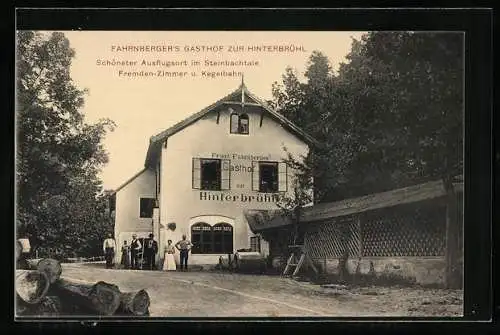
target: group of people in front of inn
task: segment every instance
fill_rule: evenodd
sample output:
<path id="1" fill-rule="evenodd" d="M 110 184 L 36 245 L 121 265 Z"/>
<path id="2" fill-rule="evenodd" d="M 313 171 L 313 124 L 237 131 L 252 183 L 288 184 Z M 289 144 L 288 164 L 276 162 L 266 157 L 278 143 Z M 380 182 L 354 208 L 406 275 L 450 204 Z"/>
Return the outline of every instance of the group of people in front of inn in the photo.
<path id="1" fill-rule="evenodd" d="M 124 241 L 121 251 L 121 264 L 123 268 L 130 269 L 157 270 L 155 259 L 158 251 L 158 243 L 154 239 L 154 235 L 149 233 L 149 238 L 143 240 L 144 246 L 138 238 L 137 240 L 137 235 L 133 234 L 130 244 Z M 190 241 L 186 239 L 186 235 L 183 235 L 181 240 L 172 246 L 172 240 L 168 240 L 163 252 L 163 263 L 162 270 L 167 271 L 177 271 L 177 266 L 174 256 L 177 248 L 180 254 L 180 271 L 187 271 L 188 256 L 190 250 L 193 245 Z M 103 251 L 105 255 L 106 263 L 106 268 L 113 268 L 115 255 L 117 249 L 115 240 L 112 238 L 112 234 L 108 234 L 108 238 L 103 242 Z"/>

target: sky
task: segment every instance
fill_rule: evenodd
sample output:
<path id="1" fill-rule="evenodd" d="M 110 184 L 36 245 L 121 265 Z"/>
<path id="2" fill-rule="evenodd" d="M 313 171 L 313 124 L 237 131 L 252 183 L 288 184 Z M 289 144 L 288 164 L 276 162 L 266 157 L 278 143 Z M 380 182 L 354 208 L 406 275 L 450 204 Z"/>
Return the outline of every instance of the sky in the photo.
<path id="1" fill-rule="evenodd" d="M 88 90 L 82 110 L 87 122 L 93 123 L 102 118 L 109 118 L 115 122 L 117 128 L 106 136 L 103 143 L 109 155 L 109 163 L 102 169 L 101 177 L 105 189 L 115 189 L 143 168 L 150 137 L 208 106 L 237 88 L 241 83 L 241 77 L 220 76 L 216 77 L 207 76 L 206 72 L 243 72 L 245 85 L 251 92 L 264 100 L 272 99 L 272 84 L 281 80 L 287 66 L 294 68 L 302 79 L 311 52 L 318 49 L 329 58 L 331 66 L 335 70 L 349 52 L 353 38 L 359 39 L 363 32 L 305 32 L 247 31 L 243 32 L 227 31 L 154 31 L 64 31 L 76 53 L 71 66 L 71 76 L 77 87 Z M 205 60 L 216 62 L 221 61 L 246 61 L 251 65 L 206 65 Z M 182 77 L 167 76 L 173 72 L 186 74 Z M 141 71 L 155 73 L 149 76 L 136 75 Z M 139 51 L 146 46 L 150 48 L 146 51 Z M 254 46 L 265 46 L 260 51 Z M 154 63 L 143 66 L 144 61 Z M 200 65 L 194 65 L 192 61 L 199 61 Z"/>

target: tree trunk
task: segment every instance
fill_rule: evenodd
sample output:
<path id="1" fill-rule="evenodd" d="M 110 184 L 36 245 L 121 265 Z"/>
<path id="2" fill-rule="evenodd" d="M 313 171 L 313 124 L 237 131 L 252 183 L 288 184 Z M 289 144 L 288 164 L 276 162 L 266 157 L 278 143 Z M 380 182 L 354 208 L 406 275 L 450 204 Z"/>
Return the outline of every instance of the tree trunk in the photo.
<path id="1" fill-rule="evenodd" d="M 16 292 L 16 303 L 15 308 L 16 312 L 16 316 L 21 316 L 30 315 L 30 313 L 32 306 L 37 306 L 28 304 L 22 300 L 22 298 Z"/>
<path id="2" fill-rule="evenodd" d="M 62 311 L 62 306 L 59 297 L 46 295 L 41 300 L 38 304 L 28 304 L 23 301 L 18 297 L 16 304 L 16 314 L 20 316 L 60 316 Z"/>
<path id="3" fill-rule="evenodd" d="M 49 279 L 50 283 L 52 284 L 54 283 L 59 279 L 62 272 L 62 268 L 60 262 L 54 259 L 43 259 L 38 262 L 37 266 L 37 270 L 46 274 Z"/>
<path id="4" fill-rule="evenodd" d="M 41 259 L 29 259 L 27 260 L 28 268 L 28 269 L 35 270 L 37 270 L 37 266 L 40 260 Z"/>
<path id="5" fill-rule="evenodd" d="M 92 313 L 99 315 L 114 315 L 120 304 L 120 293 L 119 288 L 115 285 L 100 281 L 94 284 L 80 281 L 77 281 L 61 278 L 54 285 L 58 292 L 61 299 L 68 302 L 78 305 Z"/>
<path id="6" fill-rule="evenodd" d="M 38 304 L 47 293 L 50 285 L 49 279 L 46 274 L 42 272 L 34 270 L 16 270 L 16 277 L 15 282 L 16 292 L 19 298 L 24 302 L 28 304 Z"/>
<path id="7" fill-rule="evenodd" d="M 121 293 L 120 298 L 120 305 L 115 315 L 134 315 L 143 316 L 147 314 L 150 303 L 150 299 L 148 293 L 144 290 L 140 290 L 136 292 L 131 292 Z"/>
<path id="8" fill-rule="evenodd" d="M 15 257 L 16 255 L 16 261 L 17 263 L 20 259 L 22 252 L 22 245 L 20 241 L 17 241 L 16 244 Z"/>
<path id="9" fill-rule="evenodd" d="M 459 261 L 459 245 L 458 241 L 459 237 L 459 225 L 460 221 L 458 217 L 457 195 L 454 189 L 452 181 L 450 177 L 443 178 L 443 182 L 447 195 L 446 222 L 446 270 L 445 279 L 447 288 L 454 289 L 460 288 L 461 284 L 461 271 L 457 268 L 460 266 Z"/>

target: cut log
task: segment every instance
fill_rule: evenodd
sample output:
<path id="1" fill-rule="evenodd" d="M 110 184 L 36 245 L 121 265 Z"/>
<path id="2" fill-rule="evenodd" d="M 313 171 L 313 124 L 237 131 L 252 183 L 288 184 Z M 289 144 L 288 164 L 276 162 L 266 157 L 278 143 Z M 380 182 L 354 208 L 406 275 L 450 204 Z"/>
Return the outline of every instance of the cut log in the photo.
<path id="1" fill-rule="evenodd" d="M 52 284 L 54 283 L 59 279 L 62 272 L 62 268 L 60 262 L 54 259 L 52 259 L 47 258 L 39 261 L 37 265 L 37 270 L 46 274 L 49 279 L 50 283 Z"/>
<path id="2" fill-rule="evenodd" d="M 16 309 L 17 315 L 22 316 L 61 316 L 62 306 L 59 297 L 55 296 L 50 296 L 46 295 L 48 296 L 44 296 L 38 304 L 27 304 L 20 299 L 17 300 Z"/>
<path id="3" fill-rule="evenodd" d="M 37 270 L 37 266 L 40 260 L 41 259 L 27 259 L 26 262 L 28 263 L 29 269 L 33 270 Z"/>
<path id="4" fill-rule="evenodd" d="M 98 315 L 113 315 L 120 305 L 120 297 L 121 293 L 116 285 L 111 284 L 101 281 L 94 284 L 72 280 L 65 278 L 61 278 L 53 285 L 61 300 L 71 301 L 76 305 L 81 305 L 82 308 Z"/>
<path id="5" fill-rule="evenodd" d="M 34 316 L 60 316 L 62 308 L 61 307 L 61 302 L 58 296 L 45 296 L 39 304 L 33 306 L 32 310 L 30 314 Z"/>
<path id="6" fill-rule="evenodd" d="M 16 270 L 16 278 L 15 282 L 16 292 L 20 299 L 24 302 L 28 304 L 38 304 L 47 293 L 50 285 L 49 279 L 45 273 L 35 270 Z"/>
<path id="7" fill-rule="evenodd" d="M 16 244 L 15 257 L 16 255 L 16 262 L 19 261 L 22 253 L 22 245 L 20 241 L 17 241 Z"/>
<path id="8" fill-rule="evenodd" d="M 30 308 L 35 305 L 30 305 L 23 301 L 20 296 L 16 293 L 16 307 L 15 305 L 16 312 L 16 316 L 22 316 L 29 315 L 30 313 Z"/>
<path id="9" fill-rule="evenodd" d="M 56 316 L 60 315 L 62 308 L 60 298 L 56 296 L 45 296 L 37 307 L 35 311 L 35 314 L 41 316 Z"/>
<path id="10" fill-rule="evenodd" d="M 136 292 L 129 292 L 121 293 L 120 300 L 120 305 L 118 309 L 116 314 L 131 315 L 135 315 L 142 316 L 147 315 L 150 304 L 150 299 L 148 293 L 144 290 L 140 290 Z"/>

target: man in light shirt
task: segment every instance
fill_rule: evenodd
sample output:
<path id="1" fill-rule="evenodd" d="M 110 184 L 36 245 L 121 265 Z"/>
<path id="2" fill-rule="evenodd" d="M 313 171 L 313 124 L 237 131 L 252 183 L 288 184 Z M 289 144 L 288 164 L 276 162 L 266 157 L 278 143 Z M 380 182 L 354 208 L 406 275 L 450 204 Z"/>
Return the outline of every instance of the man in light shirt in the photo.
<path id="1" fill-rule="evenodd" d="M 131 250 L 131 269 L 138 269 L 138 255 L 142 248 L 141 242 L 137 239 L 137 235 L 133 233 L 132 237 L 132 241 L 130 246 Z"/>
<path id="2" fill-rule="evenodd" d="M 180 252 L 180 270 L 183 271 L 187 271 L 187 267 L 188 257 L 189 251 L 193 245 L 190 241 L 186 239 L 186 235 L 184 233 L 182 236 L 182 240 L 178 241 L 175 246 Z"/>
<path id="3" fill-rule="evenodd" d="M 108 237 L 104 242 L 103 245 L 103 250 L 105 255 L 106 263 L 106 268 L 112 268 L 113 266 L 113 261 L 115 253 L 116 248 L 116 244 L 114 239 L 112 238 L 112 234 L 110 233 L 109 232 Z"/>

